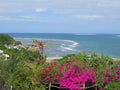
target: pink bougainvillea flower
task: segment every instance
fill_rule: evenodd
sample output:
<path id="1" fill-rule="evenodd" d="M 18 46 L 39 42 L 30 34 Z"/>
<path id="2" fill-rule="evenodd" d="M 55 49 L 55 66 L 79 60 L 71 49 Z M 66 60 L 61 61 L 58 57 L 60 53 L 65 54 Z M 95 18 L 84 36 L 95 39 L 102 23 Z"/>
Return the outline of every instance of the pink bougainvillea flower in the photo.
<path id="1" fill-rule="evenodd" d="M 96 80 L 96 76 L 94 72 L 94 69 L 88 70 L 90 69 L 86 70 L 82 70 L 74 68 L 70 68 L 69 70 L 65 72 L 61 81 L 60 84 L 61 87 L 67 88 L 71 90 L 82 90 L 82 88 L 86 85 L 87 87 L 86 83 L 87 85 L 87 82 L 91 83 L 91 85 L 95 83 L 96 82 L 95 78 Z M 79 75 L 75 75 L 78 73 L 79 73 Z"/>

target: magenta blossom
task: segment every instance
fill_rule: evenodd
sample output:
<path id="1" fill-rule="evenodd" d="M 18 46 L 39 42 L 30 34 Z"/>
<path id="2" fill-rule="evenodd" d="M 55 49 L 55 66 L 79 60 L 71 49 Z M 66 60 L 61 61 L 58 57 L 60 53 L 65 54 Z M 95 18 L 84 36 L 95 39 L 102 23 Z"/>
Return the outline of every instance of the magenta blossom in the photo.
<path id="1" fill-rule="evenodd" d="M 96 77 L 96 76 L 94 72 L 94 69 L 82 70 L 74 68 L 72 68 L 70 69 L 64 73 L 63 77 L 60 83 L 60 86 L 71 90 L 82 90 L 83 87 L 87 86 L 87 84 L 86 86 L 87 82 L 91 82 L 89 83 L 94 84 L 96 80 L 95 81 Z"/>

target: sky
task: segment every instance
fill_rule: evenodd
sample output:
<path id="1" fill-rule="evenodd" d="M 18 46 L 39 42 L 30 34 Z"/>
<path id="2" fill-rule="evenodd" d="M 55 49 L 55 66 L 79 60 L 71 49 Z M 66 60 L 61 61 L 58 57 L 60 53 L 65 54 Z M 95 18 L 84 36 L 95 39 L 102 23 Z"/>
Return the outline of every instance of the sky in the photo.
<path id="1" fill-rule="evenodd" d="M 0 0 L 0 33 L 116 33 L 116 34 L 120 33 L 120 0 Z"/>

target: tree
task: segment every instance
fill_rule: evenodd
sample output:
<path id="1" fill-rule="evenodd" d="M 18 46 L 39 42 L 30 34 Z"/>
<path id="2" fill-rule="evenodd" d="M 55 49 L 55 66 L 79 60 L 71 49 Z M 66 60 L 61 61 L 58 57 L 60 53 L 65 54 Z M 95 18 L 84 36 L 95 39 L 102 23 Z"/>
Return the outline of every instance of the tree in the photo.
<path id="1" fill-rule="evenodd" d="M 7 44 L 14 44 L 15 42 L 15 41 L 12 37 L 7 34 L 0 34 L 0 44 L 4 45 Z"/>

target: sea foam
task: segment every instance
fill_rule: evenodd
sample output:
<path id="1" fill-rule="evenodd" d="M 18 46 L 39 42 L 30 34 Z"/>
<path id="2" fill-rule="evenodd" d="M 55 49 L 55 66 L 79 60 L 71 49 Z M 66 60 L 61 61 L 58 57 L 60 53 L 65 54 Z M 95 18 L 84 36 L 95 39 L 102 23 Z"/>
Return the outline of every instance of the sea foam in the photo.
<path id="1" fill-rule="evenodd" d="M 34 38 L 36 39 L 43 42 L 44 43 L 46 47 L 45 46 L 45 51 L 48 55 L 48 53 L 51 54 L 55 54 L 56 56 L 56 53 L 65 52 L 63 53 L 75 52 L 76 51 L 76 47 L 80 44 L 74 41 L 70 40 L 55 39 L 48 39 Z M 34 44 L 33 43 L 33 38 L 14 38 L 17 40 L 21 41 L 23 44 L 24 45 Z"/>

